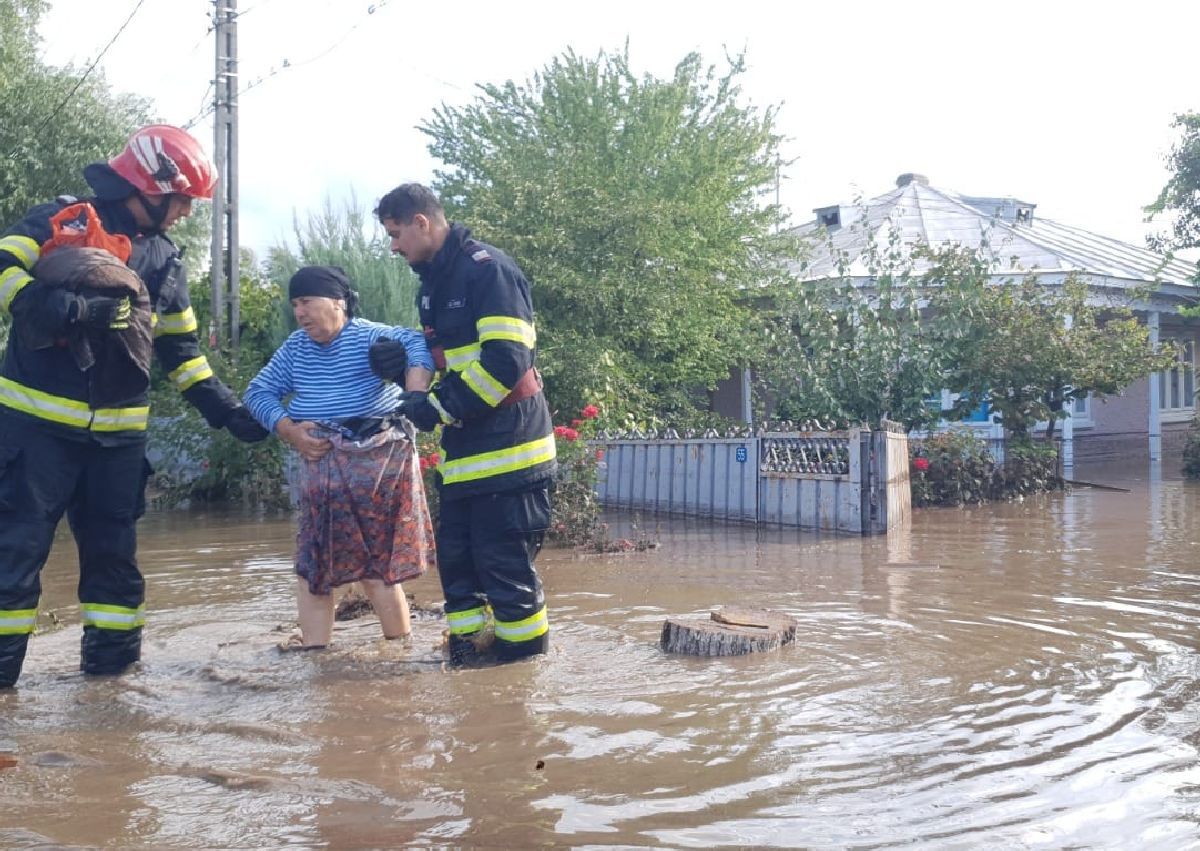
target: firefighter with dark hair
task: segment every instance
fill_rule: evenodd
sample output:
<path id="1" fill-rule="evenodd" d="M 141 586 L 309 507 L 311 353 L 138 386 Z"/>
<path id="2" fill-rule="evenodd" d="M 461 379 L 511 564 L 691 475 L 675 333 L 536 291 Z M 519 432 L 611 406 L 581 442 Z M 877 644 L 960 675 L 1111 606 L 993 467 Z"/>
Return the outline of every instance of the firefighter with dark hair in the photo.
<path id="1" fill-rule="evenodd" d="M 514 261 L 494 247 L 474 240 L 463 225 L 448 222 L 437 196 L 420 184 L 405 184 L 384 195 L 375 212 L 391 239 L 392 252 L 403 256 L 421 280 L 417 309 L 441 377 L 429 392 L 406 392 L 399 410 L 424 432 L 441 428 L 440 497 L 436 543 L 438 568 L 445 599 L 451 663 L 470 666 L 488 660 L 480 651 L 480 639 L 494 628 L 494 658 L 503 662 L 546 652 L 549 628 L 542 585 L 533 563 L 550 520 L 549 484 L 555 470 L 555 445 L 551 417 L 535 365 L 536 338 L 529 283 Z M 380 340 L 369 351 L 373 369 L 384 379 L 398 380 L 403 351 L 399 343 Z"/>
<path id="2" fill-rule="evenodd" d="M 40 577 L 59 519 L 66 513 L 79 551 L 79 596 L 82 623 L 81 670 L 92 675 L 118 675 L 139 659 L 144 613 L 144 581 L 137 565 L 135 523 L 144 511 L 144 487 L 150 470 L 145 458 L 150 358 L 155 355 L 172 382 L 210 424 L 250 443 L 268 435 L 214 373 L 200 351 L 181 256 L 165 231 L 191 213 L 193 201 L 211 198 L 218 175 L 199 142 L 184 130 L 163 124 L 139 129 L 115 158 L 86 166 L 83 175 L 95 196 L 81 201 L 67 197 L 36 207 L 0 236 L 0 308 L 11 316 L 12 326 L 0 375 L 0 689 L 14 686 L 20 674 L 40 597 Z M 89 237 L 81 247 L 71 235 Z"/>

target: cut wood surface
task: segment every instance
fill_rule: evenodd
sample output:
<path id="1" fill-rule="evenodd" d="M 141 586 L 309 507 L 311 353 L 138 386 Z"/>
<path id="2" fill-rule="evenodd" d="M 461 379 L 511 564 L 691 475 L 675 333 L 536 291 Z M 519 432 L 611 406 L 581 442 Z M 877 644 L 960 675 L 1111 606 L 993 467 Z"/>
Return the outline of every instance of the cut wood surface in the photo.
<path id="1" fill-rule="evenodd" d="M 712 611 L 709 620 L 669 618 L 664 622 L 660 645 L 667 652 L 701 656 L 720 656 L 739 655 L 774 650 L 795 640 L 796 620 L 785 614 L 769 610 L 730 606 L 725 606 Z"/>

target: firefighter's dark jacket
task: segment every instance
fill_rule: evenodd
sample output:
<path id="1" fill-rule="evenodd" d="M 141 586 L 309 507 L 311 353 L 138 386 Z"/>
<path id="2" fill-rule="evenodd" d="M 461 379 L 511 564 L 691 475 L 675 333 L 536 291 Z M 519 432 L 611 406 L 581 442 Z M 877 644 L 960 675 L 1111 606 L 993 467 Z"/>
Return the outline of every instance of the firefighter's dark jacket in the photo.
<path id="1" fill-rule="evenodd" d="M 58 202 L 38 206 L 0 236 L 0 309 L 12 314 L 13 323 L 0 376 L 0 412 L 35 418 L 47 427 L 68 438 L 93 439 L 103 444 L 118 445 L 144 439 L 149 410 L 145 392 L 104 409 L 90 404 L 96 390 L 91 385 L 91 376 L 77 367 L 69 347 L 30 348 L 19 330 L 23 322 L 37 323 L 36 312 L 45 301 L 38 297 L 40 284 L 29 274 L 41 254 L 41 246 L 51 235 L 49 218 L 62 207 Z M 146 282 L 151 301 L 155 353 L 168 378 L 214 427 L 222 426 L 238 402 L 232 391 L 216 378 L 198 347 L 196 319 L 190 304 L 185 273 L 178 248 L 162 233 L 142 233 L 125 204 L 101 190 L 110 188 L 113 176 L 100 169 L 99 174 L 111 183 L 96 185 L 97 166 L 85 170 L 85 176 L 103 198 L 90 199 L 108 233 L 128 235 L 133 245 L 128 265 Z"/>
<path id="2" fill-rule="evenodd" d="M 545 397 L 540 390 L 512 404 L 506 397 L 535 364 L 536 338 L 529 282 L 512 259 L 494 247 L 471 239 L 468 229 L 453 223 L 442 247 L 430 261 L 412 266 L 422 280 L 417 302 L 419 314 L 442 374 L 428 397 L 442 416 L 442 457 L 439 467 L 443 500 L 520 488 L 549 480 L 555 470 L 555 449 L 552 421 Z"/>

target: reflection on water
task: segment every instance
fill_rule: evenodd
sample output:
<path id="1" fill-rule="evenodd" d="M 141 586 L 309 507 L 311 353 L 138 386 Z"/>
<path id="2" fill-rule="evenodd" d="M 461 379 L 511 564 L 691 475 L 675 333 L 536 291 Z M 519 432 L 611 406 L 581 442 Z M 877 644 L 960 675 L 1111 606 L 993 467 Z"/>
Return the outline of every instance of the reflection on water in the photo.
<path id="1" fill-rule="evenodd" d="M 911 530 L 886 539 L 820 538 L 795 532 L 648 519 L 663 546 L 649 553 L 590 558 L 552 550 L 541 557 L 553 617 L 553 651 L 535 662 L 476 672 L 445 672 L 438 663 L 439 621 L 420 621 L 412 648 L 381 642 L 373 623 L 350 622 L 325 654 L 279 654 L 293 617 L 290 520 L 195 514 L 151 515 L 142 526 L 142 561 L 149 578 L 149 623 L 141 670 L 118 680 L 84 681 L 77 673 L 78 634 L 72 544 L 64 537 L 46 571 L 43 607 L 67 626 L 35 637 L 20 690 L 0 696 L 0 750 L 18 758 L 16 768 L 0 769 L 0 846 L 76 845 L 118 847 L 385 847 L 397 844 L 885 847 L 1200 847 L 1200 669 L 1197 652 L 1200 597 L 1195 526 L 1200 488 L 1136 472 L 1120 482 L 1130 493 L 1088 489 L 989 508 L 917 512 Z M 727 602 L 785 610 L 799 621 L 796 644 L 774 654 L 714 660 L 665 656 L 655 645 L 665 616 L 698 615 Z M 422 603 L 439 599 L 435 576 L 406 585 Z"/>

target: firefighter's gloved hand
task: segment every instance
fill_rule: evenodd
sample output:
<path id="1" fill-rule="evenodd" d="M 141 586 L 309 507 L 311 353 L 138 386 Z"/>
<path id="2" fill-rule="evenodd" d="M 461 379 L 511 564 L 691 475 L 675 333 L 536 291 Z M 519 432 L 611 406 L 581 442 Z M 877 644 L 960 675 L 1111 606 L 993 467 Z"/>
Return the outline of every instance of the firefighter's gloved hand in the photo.
<path id="1" fill-rule="evenodd" d="M 69 321 L 99 330 L 113 330 L 118 331 L 130 328 L 131 304 L 128 296 L 114 298 L 98 296 L 93 297 L 75 296 L 75 303 L 69 310 Z"/>
<path id="2" fill-rule="evenodd" d="M 18 328 L 26 335 L 32 348 L 40 348 L 52 344 L 52 340 L 41 340 L 41 338 L 52 338 L 65 333 L 74 320 L 71 314 L 77 312 L 79 296 L 65 289 L 35 281 L 17 293 L 9 308 Z"/>
<path id="3" fill-rule="evenodd" d="M 426 432 L 431 431 L 443 421 L 436 407 L 430 402 L 426 391 L 406 391 L 400 395 L 400 402 L 395 412 L 407 418 L 418 430 Z"/>
<path id="4" fill-rule="evenodd" d="M 370 345 L 368 352 L 368 360 L 373 373 L 383 380 L 402 384 L 408 363 L 407 352 L 402 342 L 383 338 Z"/>
<path id="5" fill-rule="evenodd" d="M 231 411 L 224 424 L 224 428 L 240 441 L 248 443 L 254 443 L 264 440 L 269 434 L 265 428 L 256 420 L 244 405 L 239 405 Z"/>

